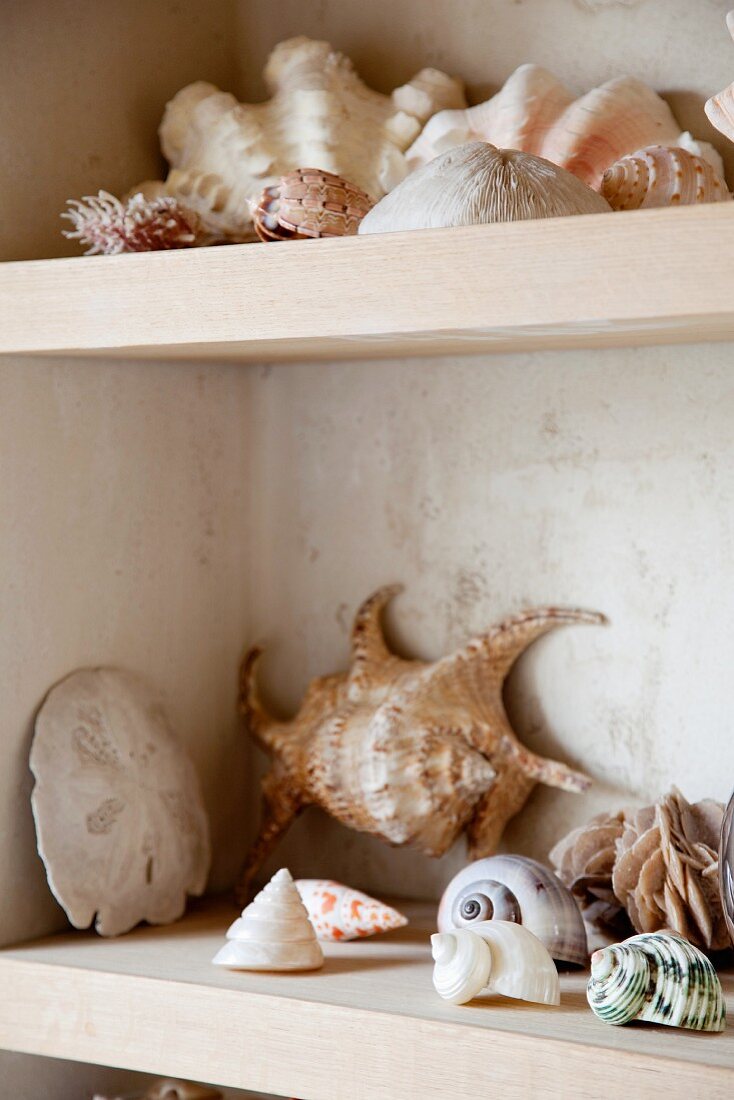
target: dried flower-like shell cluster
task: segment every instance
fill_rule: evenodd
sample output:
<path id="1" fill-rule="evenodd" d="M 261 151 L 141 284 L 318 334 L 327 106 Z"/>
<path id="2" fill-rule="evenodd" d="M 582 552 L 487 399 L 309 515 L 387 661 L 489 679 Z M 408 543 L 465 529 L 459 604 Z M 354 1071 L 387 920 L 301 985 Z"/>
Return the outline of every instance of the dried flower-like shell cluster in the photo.
<path id="1" fill-rule="evenodd" d="M 728 201 L 732 198 L 725 181 L 708 161 L 681 148 L 651 146 L 624 157 L 609 168 L 603 175 L 600 192 L 615 211 Z"/>
<path id="2" fill-rule="evenodd" d="M 296 169 L 284 176 L 274 185 L 265 189 L 253 211 L 253 220 L 256 233 L 262 241 L 272 241 L 355 235 L 361 221 L 375 203 L 364 191 L 336 175 L 317 169 Z"/>
<path id="3" fill-rule="evenodd" d="M 577 898 L 587 920 L 614 926 L 625 911 L 613 892 L 612 875 L 616 854 L 616 842 L 622 835 L 624 828 L 624 816 L 621 812 L 614 815 L 603 813 L 595 816 L 586 824 L 573 830 L 550 851 L 549 858 L 559 876 Z"/>

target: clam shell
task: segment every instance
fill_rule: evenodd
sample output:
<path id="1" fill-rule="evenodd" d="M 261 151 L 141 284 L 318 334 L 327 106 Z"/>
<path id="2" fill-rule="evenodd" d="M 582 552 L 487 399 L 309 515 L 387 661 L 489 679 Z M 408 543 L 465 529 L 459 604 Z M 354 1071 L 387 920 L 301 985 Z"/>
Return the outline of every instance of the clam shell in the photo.
<path id="1" fill-rule="evenodd" d="M 540 157 L 510 149 L 499 149 L 489 143 L 474 141 L 442 154 L 414 172 L 378 203 L 364 218 L 359 227 L 359 234 L 513 221 L 550 217 L 607 212 L 611 209 L 605 199 L 572 174 Z"/>
<path id="2" fill-rule="evenodd" d="M 467 866 L 452 879 L 443 895 L 439 906 L 437 927 L 442 932 L 458 926 L 475 929 L 479 922 L 491 920 L 508 920 L 521 924 L 538 938 L 556 961 L 585 967 L 588 959 L 587 939 L 583 919 L 573 895 L 553 873 L 541 864 L 527 857 L 512 855 L 499 855 L 479 860 Z"/>
<path id="3" fill-rule="evenodd" d="M 731 196 L 724 180 L 706 160 L 681 148 L 658 146 L 651 146 L 624 157 L 604 172 L 600 191 L 615 211 L 726 201 L 731 201 Z"/>
<path id="4" fill-rule="evenodd" d="M 532 1002 L 556 1005 L 560 1003 L 560 986 L 556 968 L 546 948 L 534 935 L 521 925 L 507 921 L 494 920 L 447 932 L 437 933 L 431 937 L 432 951 L 435 962 L 433 977 L 434 987 L 443 998 L 455 1004 L 464 1004 L 483 991 Z"/>
<path id="5" fill-rule="evenodd" d="M 332 880 L 298 879 L 295 884 L 319 940 L 329 942 L 347 941 L 370 936 L 402 927 L 408 923 L 407 918 L 393 908 L 359 891 Z"/>
<path id="6" fill-rule="evenodd" d="M 315 932 L 289 871 L 281 869 L 227 930 L 227 942 L 213 959 L 213 963 L 234 969 L 283 971 L 317 969 L 323 965 L 323 954 L 317 940 Z"/>
<path id="7" fill-rule="evenodd" d="M 280 178 L 278 183 L 265 189 L 253 211 L 253 223 L 258 237 L 265 241 L 355 235 L 362 219 L 374 204 L 373 200 L 363 191 L 335 174 L 315 169 L 298 169 Z"/>
<path id="8" fill-rule="evenodd" d="M 689 942 L 676 934 L 659 932 L 642 934 L 595 952 L 591 961 L 591 975 L 587 988 L 587 999 L 594 1013 L 605 1022 L 621 1025 L 636 1020 L 698 1030 L 723 1031 L 725 1026 L 725 1007 L 720 982 L 709 959 Z"/>

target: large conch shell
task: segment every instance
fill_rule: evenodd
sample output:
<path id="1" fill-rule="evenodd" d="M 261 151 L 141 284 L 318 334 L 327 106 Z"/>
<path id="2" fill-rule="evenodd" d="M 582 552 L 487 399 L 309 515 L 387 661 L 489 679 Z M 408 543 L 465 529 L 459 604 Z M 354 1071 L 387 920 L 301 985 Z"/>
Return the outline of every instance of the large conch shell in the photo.
<path id="1" fill-rule="evenodd" d="M 587 938 L 581 913 L 571 892 L 552 872 L 535 860 L 518 855 L 498 855 L 476 861 L 463 869 L 451 880 L 443 894 L 439 907 L 437 925 L 440 933 L 458 927 L 474 928 L 477 923 L 493 920 L 520 923 L 537 937 L 556 961 L 585 966 L 588 960 Z"/>
<path id="2" fill-rule="evenodd" d="M 665 101 L 643 82 L 630 77 L 615 78 L 578 99 L 551 73 L 538 65 L 526 64 L 517 69 L 492 99 L 468 109 L 443 110 L 433 116 L 407 152 L 408 162 L 412 170 L 426 164 L 440 153 L 467 142 L 483 140 L 502 148 L 519 150 L 541 156 L 566 169 L 594 188 L 598 188 L 605 170 L 622 157 L 652 144 L 677 145 L 681 137 L 681 129 Z"/>
<path id="3" fill-rule="evenodd" d="M 555 1005 L 560 1004 L 560 985 L 557 971 L 550 955 L 539 939 L 521 925 L 506 921 L 494 920 L 431 936 L 432 953 L 435 963 L 433 974 L 434 987 L 441 997 L 453 1004 L 465 1004 L 484 991 L 531 1002 Z"/>
<path id="4" fill-rule="evenodd" d="M 299 812 L 315 804 L 344 824 L 395 845 L 411 845 L 429 855 L 442 856 L 466 827 L 473 858 L 493 853 L 507 821 L 519 811 L 537 781 L 572 792 L 587 789 L 590 780 L 562 764 L 536 756 L 520 744 L 506 717 L 501 687 L 518 656 L 536 639 L 564 623 L 605 623 L 602 615 L 584 611 L 547 608 L 528 611 L 502 622 L 452 654 L 432 663 L 404 660 L 389 652 L 380 627 L 381 611 L 400 587 L 381 588 L 360 607 L 352 632 L 352 664 L 351 671 L 314 680 L 295 719 L 281 722 L 267 714 L 255 689 L 254 670 L 259 650 L 250 651 L 241 669 L 241 705 L 251 732 L 274 759 L 263 781 L 264 808 L 259 834 L 246 860 L 239 889 L 245 897 L 252 878 Z"/>
<path id="5" fill-rule="evenodd" d="M 594 1013 L 601 1019 L 612 1024 L 623 1024 L 636 1020 L 698 1030 L 721 1032 L 725 1026 L 725 1007 L 719 979 L 709 959 L 688 941 L 674 933 L 657 932 L 641 934 L 595 952 L 591 961 L 591 974 L 587 989 L 587 999 Z"/>
<path id="6" fill-rule="evenodd" d="M 440 155 L 413 173 L 380 201 L 363 219 L 359 227 L 360 234 L 490 223 L 607 212 L 611 209 L 605 199 L 575 176 L 542 158 L 509 149 L 499 149 L 485 142 L 471 142 Z"/>
<path id="7" fill-rule="evenodd" d="M 709 99 L 705 105 L 705 113 L 714 127 L 727 137 L 730 141 L 734 141 L 734 82 Z M 726 15 L 726 21 L 730 34 L 734 39 L 734 9 Z"/>
<path id="8" fill-rule="evenodd" d="M 331 880 L 299 879 L 295 884 L 319 940 L 327 942 L 348 941 L 390 931 L 405 926 L 408 922 L 405 916 L 393 908 L 357 890 Z"/>
<path id="9" fill-rule="evenodd" d="M 281 868 L 227 931 L 227 942 L 212 960 L 214 964 L 234 969 L 281 971 L 320 969 L 324 960 L 315 932 L 289 871 Z"/>
<path id="10" fill-rule="evenodd" d="M 732 198 L 725 181 L 708 161 L 681 148 L 652 146 L 640 150 L 619 160 L 603 174 L 600 191 L 615 211 L 728 201 Z"/>
<path id="11" fill-rule="evenodd" d="M 304 165 L 337 174 L 363 190 L 375 201 L 402 180 L 408 171 L 404 152 L 435 110 L 465 105 L 461 83 L 434 69 L 426 69 L 387 97 L 368 88 L 354 71 L 351 61 L 324 42 L 298 36 L 278 44 L 271 54 L 263 74 L 272 98 L 262 104 L 242 104 L 210 83 L 198 82 L 181 89 L 167 105 L 160 128 L 161 147 L 172 169 L 165 183 L 154 181 L 135 187 L 149 198 L 162 194 L 172 195 L 197 212 L 206 228 L 223 241 L 242 241 L 252 238 L 251 204 L 283 175 Z"/>

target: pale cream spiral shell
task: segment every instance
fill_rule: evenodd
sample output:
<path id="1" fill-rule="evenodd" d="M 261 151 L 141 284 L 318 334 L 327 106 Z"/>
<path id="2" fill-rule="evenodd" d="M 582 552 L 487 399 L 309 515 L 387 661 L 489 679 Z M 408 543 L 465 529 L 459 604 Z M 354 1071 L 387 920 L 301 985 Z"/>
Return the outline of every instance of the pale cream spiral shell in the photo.
<path id="1" fill-rule="evenodd" d="M 650 146 L 620 159 L 605 172 L 601 184 L 601 194 L 616 211 L 727 201 L 731 199 L 726 183 L 710 162 L 679 147 Z"/>

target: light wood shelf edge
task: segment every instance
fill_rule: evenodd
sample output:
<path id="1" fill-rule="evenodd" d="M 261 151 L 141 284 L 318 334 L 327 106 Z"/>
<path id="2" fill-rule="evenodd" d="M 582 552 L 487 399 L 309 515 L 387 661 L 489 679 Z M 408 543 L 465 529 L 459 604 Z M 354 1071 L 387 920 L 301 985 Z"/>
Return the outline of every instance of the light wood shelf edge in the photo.
<path id="1" fill-rule="evenodd" d="M 474 1100 L 483 1090 L 510 1098 L 530 1096 L 577 1098 L 607 1094 L 605 1083 L 613 1082 L 612 1094 L 638 1097 L 665 1094 L 669 1100 L 705 1094 L 708 1098 L 729 1097 L 734 1081 L 734 1031 L 721 1036 L 697 1035 L 666 1029 L 613 1029 L 594 1019 L 583 998 L 584 975 L 564 976 L 562 1010 L 505 1002 L 458 1009 L 441 1002 L 431 988 L 427 933 L 433 908 L 409 906 L 413 927 L 374 941 L 331 946 L 325 969 L 311 976 L 234 974 L 211 967 L 210 960 L 221 940 L 232 911 L 217 905 L 166 929 L 145 929 L 113 942 L 85 934 L 70 935 L 0 952 L 0 1048 L 207 1081 L 220 1085 L 313 1100 L 421 1100 L 429 1096 Z M 726 978 L 729 1007 L 734 1008 L 734 980 Z"/>
<path id="2" fill-rule="evenodd" d="M 269 245 L 248 245 L 159 253 L 0 264 L 0 354 L 62 353 L 178 358 L 293 359 L 354 358 L 626 345 L 734 339 L 734 303 L 729 290 L 734 280 L 734 203 L 342 239 Z"/>

